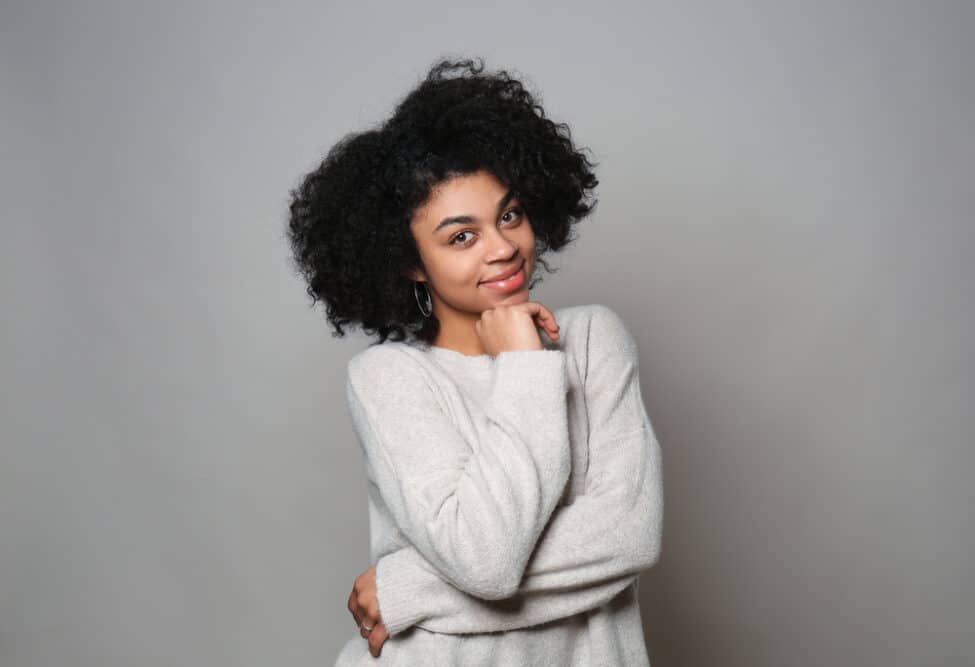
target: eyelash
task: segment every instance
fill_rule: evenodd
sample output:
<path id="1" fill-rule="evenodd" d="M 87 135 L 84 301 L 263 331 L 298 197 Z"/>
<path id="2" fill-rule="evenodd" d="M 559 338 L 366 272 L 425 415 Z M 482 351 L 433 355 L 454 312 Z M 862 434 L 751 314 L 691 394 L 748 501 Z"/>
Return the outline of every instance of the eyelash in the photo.
<path id="1" fill-rule="evenodd" d="M 473 230 L 462 230 L 453 236 L 449 241 L 449 245 L 457 245 L 466 246 L 470 245 L 470 242 L 457 244 L 456 239 L 467 233 L 471 232 Z M 523 216 L 524 212 L 523 208 L 520 205 L 507 210 L 504 215 L 511 213 L 515 213 L 518 215 L 512 220 L 518 220 Z"/>

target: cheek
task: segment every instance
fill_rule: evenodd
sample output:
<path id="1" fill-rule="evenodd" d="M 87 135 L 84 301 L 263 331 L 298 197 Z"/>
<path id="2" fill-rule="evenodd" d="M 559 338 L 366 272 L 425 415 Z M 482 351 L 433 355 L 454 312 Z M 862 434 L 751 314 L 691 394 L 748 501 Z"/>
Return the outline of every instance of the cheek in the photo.
<path id="1" fill-rule="evenodd" d="M 534 256 L 536 245 L 536 238 L 530 226 L 526 225 L 526 230 L 520 242 L 523 253 L 528 256 Z"/>
<path id="2" fill-rule="evenodd" d="M 450 282 L 456 285 L 460 288 L 465 288 L 472 280 L 476 282 L 482 274 L 483 269 L 479 260 L 475 253 L 459 253 L 451 259 L 451 263 L 446 273 Z"/>

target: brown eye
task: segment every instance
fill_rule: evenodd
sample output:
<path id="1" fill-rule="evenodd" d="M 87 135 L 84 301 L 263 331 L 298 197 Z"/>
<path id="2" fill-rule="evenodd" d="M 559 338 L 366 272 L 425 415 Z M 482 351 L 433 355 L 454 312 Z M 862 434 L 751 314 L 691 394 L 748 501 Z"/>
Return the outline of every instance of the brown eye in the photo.
<path id="1" fill-rule="evenodd" d="M 515 217 L 502 221 L 509 222 L 520 219 L 524 213 L 522 206 L 517 206 L 505 212 L 502 218 L 511 214 L 515 214 Z M 463 235 L 472 233 L 472 230 L 464 230 L 459 232 L 449 240 L 448 245 L 458 245 L 458 241 Z M 474 241 L 468 241 L 466 242 L 460 242 L 459 245 L 466 246 Z"/>
<path id="2" fill-rule="evenodd" d="M 506 212 L 505 215 L 512 213 L 516 214 L 516 218 L 520 218 L 521 217 L 523 213 L 523 209 L 520 207 L 515 207 Z"/>
<path id="3" fill-rule="evenodd" d="M 456 235 L 450 240 L 449 244 L 453 245 L 456 244 L 458 237 L 459 239 L 462 235 L 472 233 L 468 230 L 463 230 L 465 231 L 460 232 Z"/>

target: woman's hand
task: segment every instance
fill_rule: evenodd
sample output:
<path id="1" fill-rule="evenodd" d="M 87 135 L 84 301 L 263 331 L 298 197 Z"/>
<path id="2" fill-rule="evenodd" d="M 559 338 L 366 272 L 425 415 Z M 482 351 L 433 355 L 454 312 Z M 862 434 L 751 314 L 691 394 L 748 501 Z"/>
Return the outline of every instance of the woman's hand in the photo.
<path id="1" fill-rule="evenodd" d="M 372 565 L 355 579 L 352 591 L 349 598 L 348 607 L 360 631 L 360 635 L 368 640 L 369 649 L 373 657 L 379 657 L 383 645 L 388 637 L 387 631 L 381 616 L 376 596 L 375 565 Z M 371 632 L 366 628 L 372 628 Z"/>
<path id="2" fill-rule="evenodd" d="M 475 328 L 488 354 L 496 357 L 501 351 L 516 350 L 539 350 L 543 349 L 537 328 L 542 328 L 553 341 L 559 337 L 559 327 L 552 312 L 538 301 L 530 301 L 522 303 L 499 306 L 483 311 L 480 320 L 475 322 Z"/>

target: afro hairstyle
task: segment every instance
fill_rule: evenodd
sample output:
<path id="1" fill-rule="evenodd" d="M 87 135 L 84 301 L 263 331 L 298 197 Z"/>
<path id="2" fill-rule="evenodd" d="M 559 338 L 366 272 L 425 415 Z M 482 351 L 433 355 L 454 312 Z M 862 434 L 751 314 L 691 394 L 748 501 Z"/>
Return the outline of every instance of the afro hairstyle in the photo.
<path id="1" fill-rule="evenodd" d="M 569 126 L 551 121 L 531 92 L 505 70 L 484 74 L 484 61 L 443 59 L 435 63 L 417 86 L 398 102 L 391 117 L 376 127 L 345 135 L 329 150 L 323 161 L 291 190 L 287 230 L 294 266 L 304 279 L 312 304 L 323 301 L 335 336 L 344 336 L 343 325 L 356 324 L 367 334 L 398 341 L 410 335 L 431 343 L 441 328 L 434 314 L 426 318 L 419 310 L 410 272 L 423 266 L 409 223 L 436 186 L 454 177 L 486 169 L 518 196 L 535 234 L 537 262 L 548 272 L 553 272 L 541 256 L 549 250 L 557 251 L 576 239 L 570 227 L 590 214 L 597 204 L 591 193 L 598 183 L 593 170 L 596 164 L 573 146 Z"/>

